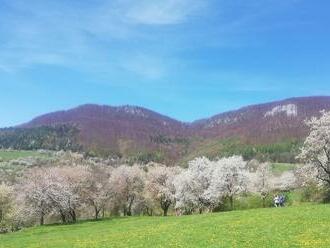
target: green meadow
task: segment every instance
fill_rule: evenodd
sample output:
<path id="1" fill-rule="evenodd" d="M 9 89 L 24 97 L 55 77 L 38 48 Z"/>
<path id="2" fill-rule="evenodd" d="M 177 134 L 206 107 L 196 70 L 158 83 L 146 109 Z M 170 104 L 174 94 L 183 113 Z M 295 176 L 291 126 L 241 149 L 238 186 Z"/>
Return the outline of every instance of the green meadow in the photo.
<path id="1" fill-rule="evenodd" d="M 31 157 L 39 157 L 42 155 L 37 151 L 33 151 L 15 150 L 0 150 L 0 162 L 3 161 L 7 161 L 20 158 Z"/>
<path id="2" fill-rule="evenodd" d="M 276 174 L 280 174 L 284 172 L 291 171 L 292 171 L 300 166 L 299 164 L 287 163 L 272 163 L 271 166 L 271 171 Z"/>
<path id="3" fill-rule="evenodd" d="M 292 207 L 261 209 L 238 211 L 176 217 L 141 217 L 113 218 L 101 221 L 86 221 L 71 225 L 53 225 L 26 229 L 16 233 L 0 235 L 0 248 L 44 248 L 77 248 L 122 247 L 237 247 L 325 247 L 330 247 L 330 205 L 311 205 L 310 204 Z"/>

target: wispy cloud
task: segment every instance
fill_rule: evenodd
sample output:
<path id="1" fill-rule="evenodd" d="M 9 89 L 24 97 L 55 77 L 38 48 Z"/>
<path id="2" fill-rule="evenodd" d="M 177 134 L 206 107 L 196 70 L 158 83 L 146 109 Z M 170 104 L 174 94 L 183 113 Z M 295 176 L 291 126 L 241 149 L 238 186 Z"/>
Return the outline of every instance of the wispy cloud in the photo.
<path id="1" fill-rule="evenodd" d="M 161 58 L 149 56 L 145 54 L 138 54 L 125 58 L 123 58 L 121 62 L 121 67 L 130 72 L 132 72 L 138 75 L 139 76 L 145 77 L 152 80 L 162 78 L 166 73 L 167 68 L 166 67 Z"/>
<path id="2" fill-rule="evenodd" d="M 129 57 L 124 48 L 134 45 L 133 41 L 139 41 L 143 47 L 143 41 L 150 36 L 146 30 L 137 26 L 173 25 L 188 21 L 190 15 L 197 13 L 202 4 L 200 0 L 189 1 L 185 0 L 142 1 L 129 0 L 99 1 L 95 4 L 88 1 L 84 3 L 61 1 L 54 2 L 35 0 L 29 2 L 18 0 L 9 1 L 5 1 L 4 9 L 0 11 L 0 29 L 2 45 L 0 47 L 0 62 L 2 70 L 16 70 L 37 64 L 50 64 L 68 66 L 88 66 L 94 64 L 111 65 L 114 61 Z M 152 78 L 162 74 L 160 69 L 149 69 L 134 65 L 135 56 L 131 59 L 128 58 L 126 69 L 133 71 L 140 70 L 142 74 Z M 148 61 L 147 56 L 143 56 L 141 60 Z M 123 58 L 118 58 L 119 54 Z"/>
<path id="3" fill-rule="evenodd" d="M 205 5 L 206 1 L 194 0 L 168 0 L 162 1 L 144 0 L 139 1 L 128 1 L 128 7 L 125 12 L 125 17 L 128 21 L 133 22 L 137 24 L 154 25 L 168 25 L 181 23 L 187 21 L 188 18 L 195 14 L 200 13 L 200 11 Z"/>
<path id="4" fill-rule="evenodd" d="M 58 65 L 66 67 L 72 67 L 85 71 L 98 69 L 103 70 L 109 70 L 119 67 L 131 73 L 137 74 L 148 79 L 159 79 L 167 74 L 173 60 L 180 60 L 184 63 L 185 58 L 180 57 L 180 53 L 187 48 L 194 50 L 204 46 L 231 46 L 245 42 L 231 37 L 243 30 L 248 30 L 247 26 L 260 16 L 259 12 L 266 12 L 276 5 L 280 5 L 271 0 L 265 0 L 264 4 L 254 0 L 249 1 L 237 0 L 237 7 L 242 9 L 242 14 L 229 18 L 224 14 L 227 10 L 232 11 L 234 6 L 223 0 L 163 0 L 159 1 L 149 0 L 110 0 L 86 1 L 6 0 L 2 0 L 4 4 L 0 12 L 0 71 L 15 71 L 37 65 Z M 219 15 L 217 22 L 213 22 L 212 15 Z M 196 22 L 199 26 L 195 27 Z"/>

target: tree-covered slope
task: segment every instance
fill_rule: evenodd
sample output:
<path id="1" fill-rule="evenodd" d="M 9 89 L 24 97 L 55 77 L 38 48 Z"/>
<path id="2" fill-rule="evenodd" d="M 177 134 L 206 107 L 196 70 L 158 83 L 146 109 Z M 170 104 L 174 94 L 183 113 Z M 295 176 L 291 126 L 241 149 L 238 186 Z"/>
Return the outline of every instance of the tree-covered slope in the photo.
<path id="1" fill-rule="evenodd" d="M 64 124 L 58 124 L 60 125 L 45 126 L 29 128 L 10 128 L 0 129 L 0 149 L 27 150 L 47 149 L 52 150 L 72 150 L 74 151 L 81 150 L 82 145 L 79 144 L 77 138 L 79 131 L 75 126 Z"/>
<path id="2" fill-rule="evenodd" d="M 184 123 L 144 108 L 133 106 L 121 106 L 117 107 L 94 105 L 85 105 L 65 111 L 60 111 L 40 116 L 16 128 L 0 130 L 0 148 L 27 149 L 64 149 L 81 148 L 85 151 L 95 155 L 116 155 L 137 161 L 146 162 L 151 160 L 170 164 L 190 158 L 201 151 L 206 151 L 201 155 L 216 156 L 241 153 L 247 158 L 252 157 L 269 159 L 275 162 L 294 162 L 296 145 L 308 135 L 308 129 L 304 121 L 314 116 L 319 116 L 321 110 L 330 110 L 330 97 L 302 97 L 245 107 L 240 109 L 190 123 Z M 226 142 L 232 139 L 236 142 Z"/>

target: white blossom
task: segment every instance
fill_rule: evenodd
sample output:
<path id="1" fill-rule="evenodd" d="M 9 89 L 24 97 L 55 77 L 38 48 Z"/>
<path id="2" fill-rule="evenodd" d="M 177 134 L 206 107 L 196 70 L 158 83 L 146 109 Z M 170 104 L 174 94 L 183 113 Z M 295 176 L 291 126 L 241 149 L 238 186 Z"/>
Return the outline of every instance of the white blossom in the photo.
<path id="1" fill-rule="evenodd" d="M 309 163 L 317 168 L 317 178 L 328 184 L 330 187 L 330 112 L 322 111 L 322 115 L 319 119 L 314 117 L 305 123 L 310 127 L 310 134 L 306 139 L 299 155 L 298 158 L 302 159 L 304 162 Z"/>
<path id="2" fill-rule="evenodd" d="M 110 189 L 112 192 L 115 200 L 118 204 L 123 210 L 123 215 L 132 215 L 133 204 L 141 198 L 143 193 L 145 178 L 144 172 L 137 165 L 131 166 L 122 165 L 114 170 L 110 178 L 109 185 Z"/>
<path id="3" fill-rule="evenodd" d="M 153 199 L 159 202 L 160 206 L 164 212 L 164 216 L 166 216 L 170 205 L 174 203 L 175 199 L 175 192 L 174 179 L 175 175 L 179 170 L 176 168 L 161 166 L 155 166 L 150 168 L 147 175 L 146 186 L 146 191 L 149 196 Z"/>

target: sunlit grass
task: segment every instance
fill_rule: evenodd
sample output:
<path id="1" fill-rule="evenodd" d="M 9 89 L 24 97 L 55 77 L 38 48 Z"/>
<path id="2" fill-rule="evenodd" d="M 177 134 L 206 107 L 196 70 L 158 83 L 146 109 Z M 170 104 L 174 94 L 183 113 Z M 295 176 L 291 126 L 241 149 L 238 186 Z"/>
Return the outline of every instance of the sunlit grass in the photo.
<path id="1" fill-rule="evenodd" d="M 41 156 L 41 155 L 39 152 L 35 151 L 12 150 L 0 150 L 0 162 L 3 161 L 7 161 L 20 158 L 28 157 L 32 157 Z"/>
<path id="2" fill-rule="evenodd" d="M 87 248 L 98 247 L 325 247 L 330 247 L 330 205 L 305 205 L 304 206 L 273 209 L 260 209 L 178 217 L 142 217 L 120 218 L 96 222 L 86 222 L 74 225 L 54 226 L 37 227 L 24 230 L 18 233 L 0 235 L 0 248 L 7 248 L 30 248 L 34 247 L 63 248 L 83 247 Z"/>
<path id="3" fill-rule="evenodd" d="M 271 171 L 274 173 L 281 173 L 294 170 L 295 169 L 299 166 L 298 164 L 282 163 L 272 163 L 271 166 Z"/>

